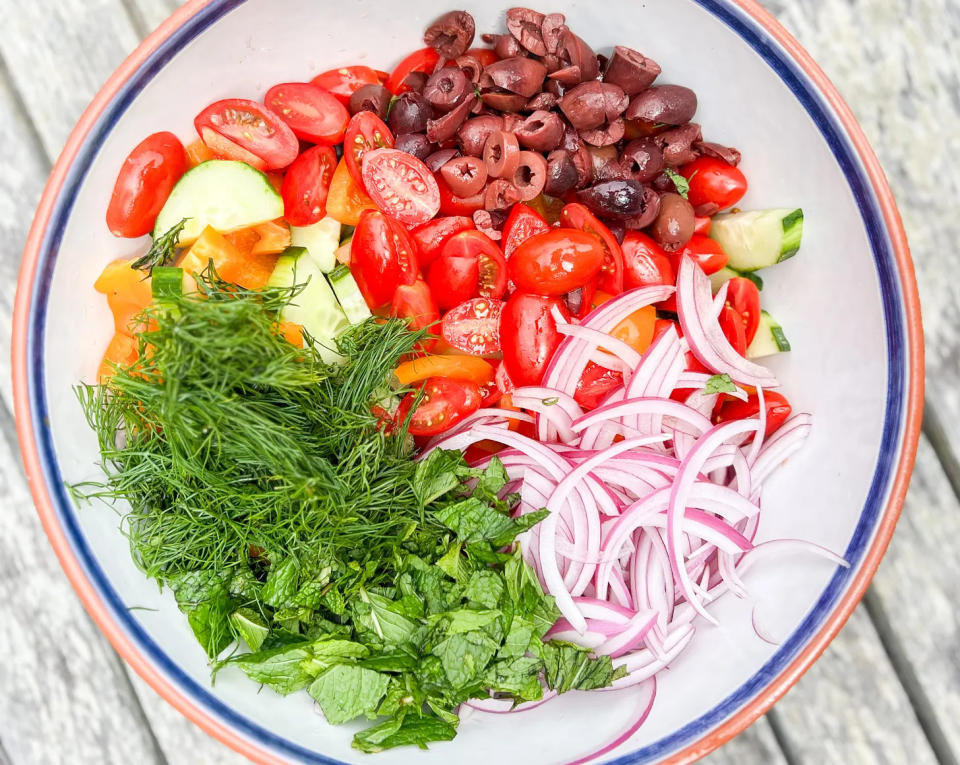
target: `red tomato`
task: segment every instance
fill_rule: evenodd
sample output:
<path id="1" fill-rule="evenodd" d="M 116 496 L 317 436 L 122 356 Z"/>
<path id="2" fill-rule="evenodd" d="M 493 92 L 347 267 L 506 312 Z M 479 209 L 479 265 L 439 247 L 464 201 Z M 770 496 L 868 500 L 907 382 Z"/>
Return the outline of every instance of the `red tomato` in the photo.
<path id="1" fill-rule="evenodd" d="M 466 51 L 466 55 L 475 57 L 484 68 L 500 60 L 494 50 L 489 48 L 472 48 Z"/>
<path id="2" fill-rule="evenodd" d="M 481 405 L 482 408 L 490 407 L 495 405 L 499 402 L 503 395 L 498 386 L 495 380 L 491 381 L 479 386 L 482 398 Z"/>
<path id="3" fill-rule="evenodd" d="M 325 143 L 333 145 L 341 142 L 350 114 L 342 103 L 331 93 L 316 85 L 308 83 L 286 83 L 273 86 L 267 91 L 264 103 L 282 118 L 298 138 L 313 143 Z"/>
<path id="4" fill-rule="evenodd" d="M 510 258 L 515 249 L 524 241 L 534 235 L 548 231 L 550 228 L 545 219 L 537 212 L 527 205 L 518 203 L 514 204 L 505 222 L 503 229 L 502 242 L 503 252 L 506 258 Z"/>
<path id="5" fill-rule="evenodd" d="M 747 345 L 745 331 L 745 322 L 736 310 L 731 307 L 728 302 L 722 309 L 719 318 L 719 323 L 724 335 L 730 344 L 741 356 L 745 356 Z"/>
<path id="6" fill-rule="evenodd" d="M 498 299 L 505 293 L 507 281 L 507 264 L 497 244 L 480 231 L 468 230 L 454 235 L 445 243 L 440 258 L 435 261 L 430 271 L 429 280 L 441 307 L 451 308 L 464 300 L 477 296 Z"/>
<path id="7" fill-rule="evenodd" d="M 708 235 L 710 231 L 712 223 L 712 218 L 705 216 L 697 216 L 695 219 L 694 233 L 699 234 Z"/>
<path id="8" fill-rule="evenodd" d="M 598 238 L 591 234 L 573 229 L 557 228 L 529 238 L 515 250 L 509 263 L 510 277 L 519 290 L 540 294 L 555 296 L 565 294 L 592 281 L 599 274 L 604 258 L 604 249 Z"/>
<path id="9" fill-rule="evenodd" d="M 562 335 L 557 331 L 556 322 L 550 311 L 556 307 L 567 321 L 571 317 L 562 301 L 554 298 L 518 292 L 512 295 L 503 308 L 500 323 L 500 342 L 503 355 L 504 370 L 513 384 L 518 386 L 539 384 L 553 355 L 562 339 Z"/>
<path id="10" fill-rule="evenodd" d="M 618 294 L 624 290 L 624 265 L 622 248 L 617 240 L 606 226 L 583 205 L 579 203 L 572 203 L 564 206 L 560 215 L 561 222 L 565 226 L 592 234 L 600 240 L 604 249 L 604 259 L 597 285 L 600 290 L 612 295 Z"/>
<path id="11" fill-rule="evenodd" d="M 593 302 L 597 290 L 594 282 L 589 282 L 582 287 L 575 289 L 563 296 L 563 299 L 568 309 L 573 316 L 578 319 L 583 319 L 594 309 Z"/>
<path id="12" fill-rule="evenodd" d="M 680 168 L 680 172 L 689 182 L 688 200 L 695 207 L 711 203 L 715 204 L 722 210 L 733 206 L 745 195 L 747 188 L 747 181 L 743 173 L 737 168 L 713 157 L 703 156 Z"/>
<path id="13" fill-rule="evenodd" d="M 733 277 L 729 282 L 726 304 L 732 307 L 740 316 L 744 324 L 745 341 L 748 347 L 753 340 L 760 324 L 760 297 L 759 290 L 753 282 L 743 277 Z"/>
<path id="14" fill-rule="evenodd" d="M 441 333 L 444 340 L 452 347 L 465 353 L 479 356 L 492 354 L 500 352 L 499 323 L 504 303 L 500 300 L 484 298 L 475 298 L 464 302 L 450 310 L 443 318 L 441 325 Z"/>
<path id="15" fill-rule="evenodd" d="M 284 168 L 295 160 L 299 152 L 299 144 L 296 136 L 282 118 L 264 105 L 245 99 L 227 99 L 213 103 L 201 112 L 194 120 L 196 130 L 215 153 L 232 158 L 246 160 L 244 156 L 236 156 L 230 153 L 230 144 L 241 149 L 244 154 L 252 155 L 261 161 L 263 169 L 270 170 Z M 226 139 L 226 144 L 217 142 L 211 134 Z"/>
<path id="16" fill-rule="evenodd" d="M 645 234 L 637 231 L 627 231 L 622 246 L 625 275 L 624 282 L 627 289 L 645 286 L 666 285 L 675 285 L 675 275 L 668 255 L 655 241 Z"/>
<path id="17" fill-rule="evenodd" d="M 447 216 L 471 216 L 478 210 L 484 209 L 484 195 L 483 191 L 473 196 L 466 198 L 455 196 L 438 171 L 435 175 L 440 195 L 440 214 Z"/>
<path id="18" fill-rule="evenodd" d="M 365 66 L 347 66 L 329 70 L 318 75 L 312 79 L 311 83 L 328 91 L 345 106 L 349 103 L 350 96 L 363 85 L 380 83 L 377 71 Z"/>
<path id="19" fill-rule="evenodd" d="M 728 398 L 723 402 L 714 417 L 714 422 L 719 423 L 754 418 L 759 415 L 759 397 L 755 394 L 750 394 L 746 402 L 738 399 Z M 766 412 L 766 418 L 765 437 L 769 437 L 781 427 L 791 413 L 792 407 L 786 398 L 780 394 L 773 391 L 764 391 L 764 404 Z"/>
<path id="20" fill-rule="evenodd" d="M 435 217 L 440 207 L 439 189 L 433 175 L 424 163 L 408 153 L 388 148 L 367 151 L 363 157 L 361 172 L 366 191 L 381 210 L 408 227 L 421 224 Z"/>
<path id="21" fill-rule="evenodd" d="M 728 257 L 718 242 L 703 234 L 695 233 L 683 248 L 679 251 L 670 255 L 671 263 L 677 272 L 683 256 L 689 256 L 708 275 L 715 273 L 727 265 Z"/>
<path id="22" fill-rule="evenodd" d="M 516 389 L 516 385 L 511 379 L 503 361 L 502 360 L 496 369 L 494 380 L 502 395 L 506 395 L 510 394 Z"/>
<path id="23" fill-rule="evenodd" d="M 428 74 L 432 73 L 440 58 L 439 53 L 432 48 L 428 47 L 411 53 L 398 64 L 386 82 L 386 86 L 394 95 L 398 95 L 411 89 L 402 83 L 411 72 L 424 72 Z"/>
<path id="24" fill-rule="evenodd" d="M 431 266 L 427 275 L 427 281 L 440 309 L 448 310 L 475 296 L 479 279 L 479 269 L 477 257 L 470 257 L 441 255 Z"/>
<path id="25" fill-rule="evenodd" d="M 401 284 L 397 287 L 394 293 L 391 304 L 391 315 L 408 320 L 410 327 L 415 330 L 427 329 L 434 327 L 432 331 L 436 334 L 435 326 L 439 321 L 439 311 L 428 286 L 422 279 L 418 278 L 412 285 Z M 429 351 L 435 344 L 436 340 L 428 340 L 424 345 L 423 350 Z"/>
<path id="26" fill-rule="evenodd" d="M 473 219 L 462 215 L 436 218 L 413 228 L 410 233 L 417 246 L 419 262 L 422 268 L 427 268 L 441 253 L 443 246 L 452 236 L 463 231 L 476 229 Z"/>
<path id="27" fill-rule="evenodd" d="M 159 213 L 175 184 L 187 169 L 187 160 L 183 146 L 176 136 L 168 132 L 158 132 L 147 137 L 134 148 L 124 161 L 116 180 L 112 195 L 106 213 L 106 222 L 110 231 L 117 237 L 138 237 L 151 232 Z"/>
<path id="28" fill-rule="evenodd" d="M 592 410 L 599 406 L 610 393 L 623 385 L 623 376 L 621 372 L 608 369 L 593 362 L 588 362 L 574 392 L 574 399 L 586 410 Z"/>
<path id="29" fill-rule="evenodd" d="M 358 281 L 364 284 L 373 306 L 377 307 L 389 303 L 398 285 L 413 285 L 420 275 L 414 245 L 406 229 L 379 211 L 367 210 L 362 214 L 354 233 L 351 248 L 351 270 Z"/>
<path id="30" fill-rule="evenodd" d="M 326 202 L 332 177 L 337 165 L 336 155 L 332 147 L 324 145 L 317 145 L 303 152 L 290 166 L 284 176 L 280 192 L 284 201 L 284 216 L 288 223 L 295 226 L 306 226 L 317 222 L 326 216 Z"/>
<path id="31" fill-rule="evenodd" d="M 422 387 L 423 394 L 409 421 L 409 434 L 416 436 L 432 436 L 444 432 L 480 408 L 482 398 L 480 390 L 475 382 L 441 377 L 433 377 L 425 381 Z M 401 403 L 396 414 L 396 423 L 401 424 L 405 421 L 419 394 L 415 391 L 408 394 Z"/>
<path id="32" fill-rule="evenodd" d="M 347 167 L 351 175 L 358 185 L 364 186 L 361 167 L 363 157 L 366 152 L 379 148 L 394 148 L 394 137 L 385 123 L 371 111 L 360 111 L 350 119 L 346 129 L 343 148 L 344 158 Z"/>

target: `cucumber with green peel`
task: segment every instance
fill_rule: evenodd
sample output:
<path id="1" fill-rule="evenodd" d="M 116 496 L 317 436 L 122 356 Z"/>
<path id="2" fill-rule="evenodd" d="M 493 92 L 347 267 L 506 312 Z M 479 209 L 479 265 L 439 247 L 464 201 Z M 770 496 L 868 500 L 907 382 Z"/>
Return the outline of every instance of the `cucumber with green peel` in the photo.
<path id="1" fill-rule="evenodd" d="M 152 297 L 156 300 L 161 300 L 166 297 L 175 297 L 183 294 L 184 273 L 183 268 L 167 266 L 157 266 L 152 269 L 151 279 Z"/>
<path id="2" fill-rule="evenodd" d="M 744 272 L 738 271 L 727 266 L 710 275 L 712 291 L 716 294 L 724 283 L 735 277 L 747 278 L 757 286 L 758 290 L 763 290 L 763 281 L 760 276 L 752 272 Z"/>
<path id="3" fill-rule="evenodd" d="M 760 322 L 755 336 L 748 348 L 746 354 L 747 359 L 754 359 L 790 351 L 791 347 L 779 323 L 766 311 L 761 311 Z"/>
<path id="4" fill-rule="evenodd" d="M 803 228 L 803 211 L 798 208 L 777 209 L 749 211 L 720 214 L 713 217 L 709 235 L 722 246 L 729 259 L 728 267 L 736 271 L 749 272 L 774 265 L 795 255 L 801 244 Z"/>
<path id="5" fill-rule="evenodd" d="M 181 247 L 192 244 L 207 226 L 224 233 L 260 224 L 284 216 L 283 200 L 270 183 L 266 175 L 243 162 L 227 160 L 208 160 L 187 171 L 174 186 L 155 223 L 153 234 L 155 240 L 182 220 L 187 219 L 177 245 Z"/>
<path id="6" fill-rule="evenodd" d="M 328 276 L 330 284 L 340 304 L 342 310 L 351 324 L 360 323 L 372 315 L 360 290 L 348 266 L 339 263 Z"/>
<path id="7" fill-rule="evenodd" d="M 294 226 L 290 227 L 292 245 L 306 248 L 315 264 L 325 273 L 332 271 L 336 265 L 335 253 L 340 245 L 341 224 L 333 218 L 328 216 L 313 224 L 301 227 Z"/>
<path id="8" fill-rule="evenodd" d="M 268 287 L 291 287 L 295 285 L 306 285 L 284 308 L 281 315 L 283 320 L 300 324 L 313 339 L 322 359 L 328 363 L 336 363 L 343 360 L 336 348 L 335 338 L 350 325 L 333 291 L 324 274 L 303 247 L 289 247 L 279 257 L 273 272 L 268 281 Z"/>

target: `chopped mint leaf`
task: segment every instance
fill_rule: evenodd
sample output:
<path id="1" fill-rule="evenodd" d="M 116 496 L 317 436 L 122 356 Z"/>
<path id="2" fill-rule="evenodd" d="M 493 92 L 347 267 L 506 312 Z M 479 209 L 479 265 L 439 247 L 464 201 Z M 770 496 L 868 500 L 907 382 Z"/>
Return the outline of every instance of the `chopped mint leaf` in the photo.
<path id="1" fill-rule="evenodd" d="M 710 377 L 705 384 L 704 393 L 709 394 L 734 393 L 737 389 L 729 374 L 723 373 L 721 374 L 716 374 Z"/>

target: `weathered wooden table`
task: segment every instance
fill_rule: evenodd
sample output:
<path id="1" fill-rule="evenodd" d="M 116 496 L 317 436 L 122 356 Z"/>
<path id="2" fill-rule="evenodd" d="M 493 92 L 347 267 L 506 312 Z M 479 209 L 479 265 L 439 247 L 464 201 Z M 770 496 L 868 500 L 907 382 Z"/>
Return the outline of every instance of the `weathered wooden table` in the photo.
<path id="1" fill-rule="evenodd" d="M 773 711 L 708 760 L 712 763 L 843 763 L 951 764 L 960 761 L 960 558 L 956 547 L 960 534 L 960 428 L 952 424 L 960 412 L 960 281 L 952 275 L 960 233 L 960 0 L 764 0 L 765 4 L 807 46 L 852 105 L 888 172 L 907 226 L 920 281 L 927 341 L 928 397 L 916 471 L 898 531 L 868 595 L 825 655 Z M 88 618 L 61 571 L 41 529 L 23 479 L 14 430 L 8 348 L 0 349 L 0 674 L 0 765 L 53 765 L 57 763 L 236 763 L 244 761 L 182 718 L 124 665 Z M 0 0 L 0 343 L 8 344 L 16 274 L 26 232 L 50 165 L 87 101 L 135 44 L 173 9 L 176 0 Z"/>

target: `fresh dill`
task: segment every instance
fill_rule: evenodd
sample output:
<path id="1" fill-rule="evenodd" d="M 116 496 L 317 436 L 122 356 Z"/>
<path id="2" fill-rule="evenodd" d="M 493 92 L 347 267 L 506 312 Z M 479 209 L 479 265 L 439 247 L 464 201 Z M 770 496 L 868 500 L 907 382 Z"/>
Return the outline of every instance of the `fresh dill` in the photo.
<path id="1" fill-rule="evenodd" d="M 183 219 L 153 241 L 148 252 L 131 263 L 131 268 L 145 271 L 149 276 L 152 272 L 153 268 L 167 265 L 173 261 L 178 244 L 180 235 L 188 220 Z"/>

